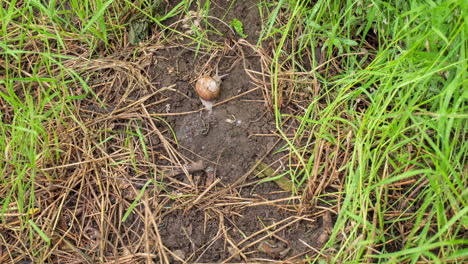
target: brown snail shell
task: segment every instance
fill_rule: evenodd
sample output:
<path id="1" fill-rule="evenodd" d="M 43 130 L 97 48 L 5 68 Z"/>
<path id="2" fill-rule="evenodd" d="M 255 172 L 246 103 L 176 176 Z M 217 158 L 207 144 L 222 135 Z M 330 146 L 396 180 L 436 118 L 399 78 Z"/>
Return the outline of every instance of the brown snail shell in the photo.
<path id="1" fill-rule="evenodd" d="M 221 78 L 217 75 L 213 77 L 209 76 L 201 76 L 197 81 L 195 89 L 197 93 L 200 98 L 206 101 L 212 101 L 216 99 L 220 94 L 220 90 Z"/>

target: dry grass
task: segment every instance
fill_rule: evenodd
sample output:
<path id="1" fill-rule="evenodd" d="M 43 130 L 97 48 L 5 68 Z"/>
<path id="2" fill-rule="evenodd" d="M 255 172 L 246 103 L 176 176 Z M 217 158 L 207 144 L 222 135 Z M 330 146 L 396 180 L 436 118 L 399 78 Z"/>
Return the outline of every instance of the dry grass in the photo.
<path id="1" fill-rule="evenodd" d="M 313 215 L 307 213 L 286 218 L 238 241 L 229 235 L 233 233 L 244 233 L 232 223 L 226 224 L 229 215 L 241 217 L 245 208 L 274 206 L 275 210 L 296 213 L 299 196 L 274 200 L 259 196 L 255 198 L 243 198 L 240 190 L 259 181 L 247 182 L 247 178 L 255 171 L 256 164 L 233 184 L 225 186 L 212 174 L 210 182 L 203 181 L 198 177 L 194 178 L 187 166 L 194 162 L 180 153 L 178 144 L 172 139 L 170 127 L 159 118 L 169 115 L 183 115 L 203 110 L 179 113 L 155 113 L 147 109 L 162 109 L 159 105 L 170 99 L 167 94 L 179 92 L 172 86 L 160 88 L 155 86 L 147 70 L 155 65 L 154 55 L 158 50 L 169 47 L 162 44 L 140 46 L 137 53 L 130 47 L 118 53 L 89 59 L 88 51 L 70 39 L 67 53 L 74 55 L 61 61 L 61 66 L 53 69 L 39 68 L 39 75 L 60 75 L 63 68 L 70 73 L 76 72 L 82 79 L 86 78 L 93 95 L 64 105 L 57 119 L 43 124 L 47 135 L 56 141 L 45 142 L 48 150 L 57 155 L 38 159 L 34 181 L 34 209 L 25 214 L 15 213 L 15 203 L 10 203 L 4 215 L 6 221 L 1 224 L 1 235 L 2 243 L 0 261 L 16 263 L 30 259 L 36 262 L 73 263 L 152 263 L 157 259 L 159 263 L 171 263 L 174 259 L 187 263 L 197 263 L 217 239 L 223 241 L 226 250 L 231 247 L 232 255 L 223 262 L 242 259 L 243 263 L 290 263 L 318 249 L 311 248 L 307 251 L 283 261 L 251 257 L 259 243 L 268 238 L 287 241 L 277 235 L 281 231 L 300 222 L 312 222 L 325 212 Z M 182 260 L 178 254 L 165 246 L 160 234 L 166 225 L 163 218 L 175 212 L 187 215 L 195 212 L 205 215 L 205 219 L 218 219 L 217 235 Z M 216 104 L 222 105 L 262 88 L 266 107 L 271 109 L 268 66 L 271 60 L 261 48 L 256 48 L 245 41 L 231 42 L 215 51 L 213 56 L 200 50 L 201 57 L 207 56 L 206 63 L 198 70 L 203 73 L 213 62 L 229 52 L 237 55 L 234 61 L 243 63 L 246 73 L 252 80 L 254 88 Z M 243 53 L 249 49 L 262 61 L 261 73 L 250 69 Z M 35 67 L 31 64 L 38 59 L 33 52 L 21 67 L 22 74 L 27 75 Z M 72 93 L 68 96 L 78 96 L 88 91 L 78 82 L 71 82 L 69 88 Z M 4 120 L 12 119 L 13 111 L 3 103 Z M 43 236 L 36 236 L 25 221 L 33 221 Z M 23 47 L 30 51 L 41 51 L 36 41 Z M 223 165 L 200 157 L 205 163 L 215 167 Z M 181 173 L 185 174 L 186 180 L 175 177 Z M 16 68 L 3 62 L 3 67 Z M 1 194 L 7 193 L 8 189 L 2 189 Z M 187 232 L 187 239 L 192 240 L 191 235 Z M 184 47 L 173 45 L 169 48 Z M 66 81 L 70 76 L 62 76 Z M 39 85 L 32 89 L 42 89 Z"/>

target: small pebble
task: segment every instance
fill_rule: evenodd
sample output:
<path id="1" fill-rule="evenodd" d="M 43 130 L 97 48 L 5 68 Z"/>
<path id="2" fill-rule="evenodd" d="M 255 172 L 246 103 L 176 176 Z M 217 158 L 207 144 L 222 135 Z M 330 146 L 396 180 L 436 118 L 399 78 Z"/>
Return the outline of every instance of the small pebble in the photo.
<path id="1" fill-rule="evenodd" d="M 177 249 L 179 250 L 174 250 L 173 253 L 174 255 L 183 260 L 185 259 L 185 252 L 183 250 Z M 175 258 L 175 260 L 180 261 L 179 259 Z"/>
<path id="2" fill-rule="evenodd" d="M 233 260 L 237 261 L 240 260 L 240 256 L 238 252 L 237 254 L 237 250 L 234 247 L 228 246 L 227 251 L 228 249 L 229 254 L 233 256 Z"/>

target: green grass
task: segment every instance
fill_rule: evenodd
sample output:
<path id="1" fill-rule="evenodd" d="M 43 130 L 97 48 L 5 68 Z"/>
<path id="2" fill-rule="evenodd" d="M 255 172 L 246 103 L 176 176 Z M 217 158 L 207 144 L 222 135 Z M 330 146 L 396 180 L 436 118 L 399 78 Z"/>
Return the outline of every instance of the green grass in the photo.
<path id="1" fill-rule="evenodd" d="M 52 182 L 60 179 L 41 170 L 51 164 L 56 164 L 62 154 L 62 139 L 57 136 L 75 124 L 76 118 L 72 115 L 73 101 L 93 94 L 86 82 L 79 74 L 64 64 L 78 58 L 70 53 L 79 46 L 92 52 L 96 50 L 99 43 L 109 43 L 109 34 L 118 35 L 119 27 L 112 27 L 104 23 L 104 11 L 108 7 L 108 3 L 97 1 L 90 2 L 70 1 L 70 7 L 61 6 L 55 1 L 50 1 L 46 7 L 42 1 L 2 1 L 0 11 L 1 23 L 0 46 L 0 100 L 2 109 L 0 113 L 0 147 L 2 154 L 0 158 L 0 222 L 3 227 L 13 228 L 20 234 L 26 233 L 30 241 L 23 241 L 31 245 L 36 245 L 36 240 L 39 236 L 46 244 L 50 245 L 50 238 L 40 229 L 45 227 L 31 219 L 34 214 L 43 213 L 38 207 L 35 193 L 37 185 L 48 184 L 43 182 L 44 178 Z M 27 253 L 31 258 L 39 260 L 44 246 L 31 246 Z M 12 219 L 7 216 L 12 214 L 18 215 L 18 223 L 10 226 Z M 5 237 L 0 236 L 1 244 L 5 241 Z M 97 13 L 91 11 L 99 9 Z"/>
<path id="2" fill-rule="evenodd" d="M 330 262 L 339 263 L 379 262 L 384 263 L 415 263 L 422 261 L 438 263 L 459 262 L 468 256 L 466 234 L 468 223 L 468 135 L 468 56 L 467 2 L 463 0 L 439 1 L 397 1 L 391 4 L 380 0 L 344 1 L 279 1 L 260 2 L 259 6 L 264 24 L 258 46 L 275 39 L 275 50 L 270 70 L 273 102 L 278 130 L 287 141 L 284 149 L 290 153 L 290 176 L 296 184 L 296 190 L 306 190 L 312 179 L 320 182 L 325 172 L 343 178 L 344 187 L 331 193 L 320 192 L 318 197 L 312 197 L 313 203 L 325 202 L 334 206 L 340 203 L 340 210 L 331 238 L 322 252 L 330 257 Z M 2 1 L 0 43 L 0 184 L 0 223 L 6 223 L 4 215 L 13 212 L 20 212 L 20 229 L 29 232 L 31 240 L 39 235 L 46 243 L 50 239 L 30 217 L 36 211 L 35 183 L 38 174 L 52 180 L 40 167 L 58 161 L 61 154 L 59 132 L 81 124 L 73 110 L 75 100 L 95 96 L 87 84 L 89 77 L 72 69 L 69 63 L 78 60 L 79 49 L 90 51 L 79 55 L 92 58 L 103 52 L 111 53 L 124 47 L 123 33 L 131 15 L 137 13 L 160 25 L 166 39 L 182 33 L 162 25 L 165 20 L 182 12 L 187 14 L 192 3 L 208 14 L 211 2 L 183 1 L 163 17 L 151 15 L 151 5 L 144 1 L 48 1 Z M 314 81 L 320 84 L 319 92 L 310 97 L 310 103 L 293 115 L 281 110 L 280 79 L 283 73 L 289 71 L 310 73 L 293 75 L 292 79 L 306 81 L 293 87 L 294 91 L 309 91 L 312 95 Z M 211 50 L 220 46 L 209 39 L 207 34 L 221 34 L 206 18 L 203 32 L 193 28 L 192 45 L 199 49 Z M 283 125 L 284 120 L 291 116 L 299 122 L 294 140 L 287 140 Z M 127 137 L 137 137 L 148 159 L 142 130 L 138 127 Z M 317 61 L 315 54 L 323 50 L 325 61 Z M 31 249 L 30 254 L 41 254 L 41 247 Z M 318 257 L 310 262 L 324 260 Z"/>
<path id="3" fill-rule="evenodd" d="M 307 179 L 322 175 L 326 167 L 316 163 L 322 143 L 332 149 L 338 148 L 329 159 L 345 151 L 347 135 L 351 136 L 352 151 L 348 161 L 338 168 L 346 183 L 341 192 L 324 196 L 325 201 L 341 195 L 344 199 L 329 247 L 334 249 L 333 262 L 364 262 L 371 259 L 385 263 L 428 261 L 439 263 L 458 260 L 468 254 L 460 245 L 468 242 L 459 238 L 468 226 L 467 203 L 467 129 L 468 125 L 467 92 L 467 4 L 463 1 L 399 1 L 391 5 L 381 1 L 318 1 L 312 6 L 307 6 L 303 0 L 279 3 L 270 18 L 270 27 L 265 32 L 265 37 L 272 36 L 279 39 L 271 71 L 278 130 L 286 116 L 279 111 L 278 74 L 286 70 L 306 71 L 300 58 L 310 56 L 314 68 L 319 66 L 314 56 L 315 47 L 321 47 L 329 60 L 348 53 L 338 59 L 340 74 L 330 75 L 331 64 L 326 64 L 326 71 L 316 77 L 322 83 L 320 93 L 300 116 L 295 116 L 301 123 L 294 138 L 309 137 L 306 144 L 297 145 L 295 140 L 288 142 L 292 162 L 304 165 L 291 170 L 291 176 L 300 185 L 307 183 Z M 275 20 L 275 16 L 280 8 L 287 8 L 291 18 L 286 24 Z M 291 45 L 291 39 L 301 26 L 305 33 L 297 37 L 296 46 Z M 366 48 L 365 55 L 371 62 L 363 66 L 363 54 L 355 55 Z M 373 39 L 372 51 L 365 43 L 365 39 Z M 413 180 L 414 184 L 395 185 L 406 180 Z M 314 174 L 315 165 L 319 172 Z"/>

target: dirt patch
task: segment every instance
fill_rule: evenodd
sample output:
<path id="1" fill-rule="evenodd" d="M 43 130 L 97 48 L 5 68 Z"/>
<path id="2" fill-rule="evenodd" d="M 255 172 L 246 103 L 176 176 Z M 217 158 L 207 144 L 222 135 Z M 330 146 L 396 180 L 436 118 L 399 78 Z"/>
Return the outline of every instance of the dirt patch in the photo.
<path id="1" fill-rule="evenodd" d="M 262 100 L 261 90 L 255 88 L 244 71 L 242 64 L 238 63 L 232 70 L 228 72 L 229 76 L 222 82 L 221 88 L 222 92 L 217 102 L 234 99 L 215 107 L 211 113 L 205 110 L 185 115 L 178 115 L 166 118 L 173 128 L 181 146 L 217 164 L 217 176 L 221 178 L 225 184 L 233 183 L 239 176 L 243 174 L 260 158 L 264 155 L 267 149 L 271 148 L 274 141 L 273 137 L 262 136 L 261 134 L 271 134 L 274 126 Z M 204 107 L 194 91 L 193 84 L 185 83 L 177 86 L 178 93 L 171 96 L 171 100 L 166 102 L 164 108 L 168 114 L 190 112 Z M 218 67 L 224 74 L 223 59 Z M 245 92 L 251 92 L 240 98 L 234 97 Z M 192 72 L 181 72 L 181 74 L 195 74 Z M 187 155 L 191 156 L 188 151 L 183 151 Z"/>
<path id="2" fill-rule="evenodd" d="M 158 96 L 154 101 L 169 99 L 148 109 L 150 113 L 160 113 L 174 131 L 167 131 L 165 135 L 168 139 L 175 135 L 178 141 L 177 151 L 190 160 L 203 160 L 212 173 L 207 170 L 196 172 L 189 177 L 181 173 L 175 180 L 192 187 L 183 191 L 178 187 L 167 186 L 168 191 L 195 197 L 190 199 L 179 198 L 172 203 L 164 203 L 168 210 L 161 210 L 158 218 L 160 242 L 175 255 L 167 254 L 170 260 L 189 263 L 210 263 L 248 261 L 286 261 L 295 262 L 325 243 L 329 233 L 320 217 L 298 213 L 297 198 L 281 189 L 273 182 L 257 184 L 258 180 L 253 173 L 248 174 L 248 178 L 242 177 L 254 169 L 258 160 L 273 162 L 278 157 L 271 154 L 277 140 L 271 110 L 266 107 L 264 86 L 255 81 L 254 72 L 262 72 L 261 57 L 251 46 L 238 44 L 237 37 L 216 19 L 212 24 L 217 28 L 224 28 L 223 36 L 210 35 L 213 41 L 224 44 L 224 49 L 211 52 L 199 52 L 181 47 L 160 49 L 153 54 L 154 62 L 148 69 L 152 81 L 159 87 L 172 87 Z M 244 23 L 248 41 L 255 44 L 262 29 L 256 1 L 237 1 L 230 7 L 214 3 L 209 14 L 227 21 L 237 18 Z M 199 76 L 206 74 L 213 75 L 217 68 L 221 74 L 229 74 L 222 81 L 221 94 L 212 112 L 201 110 L 203 106 L 194 90 L 195 82 Z M 149 200 L 161 198 L 148 196 Z M 322 210 L 316 215 L 324 215 Z"/>
<path id="3" fill-rule="evenodd" d="M 177 93 L 173 93 L 163 107 L 152 109 L 156 112 L 164 111 L 168 114 L 189 112 L 203 107 L 194 90 L 194 80 L 203 73 L 202 67 L 212 73 L 217 66 L 221 74 L 230 74 L 221 82 L 222 93 L 216 102 L 226 102 L 215 107 L 212 113 L 205 111 L 181 115 L 168 116 L 166 120 L 170 123 L 179 141 L 181 153 L 195 160 L 199 159 L 198 155 L 206 159 L 216 172 L 216 179 L 220 179 L 220 183 L 211 190 L 215 194 L 229 187 L 238 180 L 272 149 L 277 139 L 273 134 L 275 130 L 272 115 L 266 107 L 262 92 L 249 76 L 246 70 L 261 72 L 260 57 L 246 46 L 234 48 L 217 56 L 202 56 L 194 61 L 195 53 L 177 48 L 163 51 L 157 56 L 164 56 L 165 60 L 176 66 L 173 76 L 161 79 L 168 71 L 167 67 L 155 68 L 151 74 L 165 86 L 176 83 Z M 283 191 L 274 183 L 269 182 L 232 190 L 217 197 L 213 200 L 194 205 L 190 210 L 183 208 L 171 212 L 162 219 L 164 228 L 160 232 L 162 243 L 173 252 L 183 252 L 184 258 L 188 263 L 203 262 L 236 262 L 243 258 L 250 261 L 284 260 L 311 251 L 311 247 L 317 248 L 325 242 L 319 239 L 321 234 L 327 233 L 321 226 L 321 222 L 298 216 L 291 194 Z M 249 26 L 245 28 L 249 39 L 256 41 L 261 29 L 256 1 L 236 2 L 224 20 L 228 21 L 236 15 L 244 24 Z M 221 18 L 225 13 L 225 9 L 215 5 L 211 14 Z M 207 177 L 206 172 L 195 174 L 196 179 L 203 183 Z M 227 46 L 231 46 L 229 40 L 224 39 Z M 181 181 L 190 182 L 183 175 Z M 267 160 L 274 159 L 270 155 Z M 247 95 L 235 97 L 244 93 Z"/>

